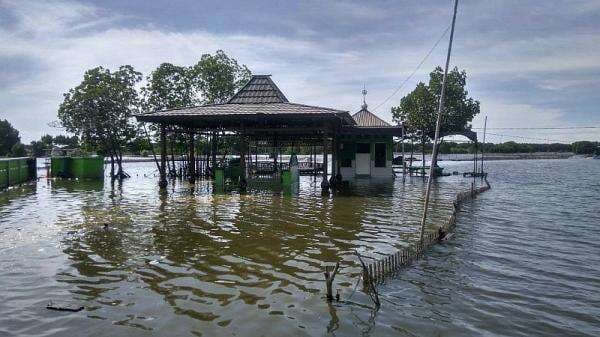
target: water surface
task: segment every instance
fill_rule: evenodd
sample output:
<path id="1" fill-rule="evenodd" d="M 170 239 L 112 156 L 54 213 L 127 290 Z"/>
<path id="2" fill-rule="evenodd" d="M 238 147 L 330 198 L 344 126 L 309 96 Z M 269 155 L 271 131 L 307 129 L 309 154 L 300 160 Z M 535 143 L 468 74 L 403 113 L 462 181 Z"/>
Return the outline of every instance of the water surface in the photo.
<path id="1" fill-rule="evenodd" d="M 234 190 L 214 191 L 210 182 L 202 181 L 194 186 L 176 181 L 165 195 L 158 192 L 153 163 L 128 164 L 127 170 L 133 177 L 119 184 L 46 179 L 0 194 L 0 334 L 9 336 L 96 335 L 132 336 L 141 335 L 216 335 L 313 336 L 328 335 L 405 336 L 520 335 L 596 335 L 600 328 L 600 262 L 599 233 L 600 161 L 587 160 L 493 161 L 487 164 L 493 188 L 468 205 L 459 217 L 455 239 L 432 250 L 424 259 L 381 286 L 382 308 L 375 312 L 367 296 L 354 290 L 359 271 L 354 251 L 375 258 L 416 241 L 424 186 L 422 178 L 390 181 L 358 181 L 340 195 L 320 196 L 319 182 L 304 176 L 297 193 L 259 185 L 243 195 Z M 448 217 L 454 192 L 469 188 L 471 180 L 453 176 L 440 179 L 434 190 L 434 212 L 430 218 L 430 229 Z M 343 302 L 328 306 L 323 297 L 323 263 L 341 262 L 342 269 L 336 280 Z M 46 302 L 53 299 L 68 299 L 86 306 L 79 313 L 59 313 L 44 309 Z M 468 170 L 469 163 L 443 163 L 451 170 Z"/>

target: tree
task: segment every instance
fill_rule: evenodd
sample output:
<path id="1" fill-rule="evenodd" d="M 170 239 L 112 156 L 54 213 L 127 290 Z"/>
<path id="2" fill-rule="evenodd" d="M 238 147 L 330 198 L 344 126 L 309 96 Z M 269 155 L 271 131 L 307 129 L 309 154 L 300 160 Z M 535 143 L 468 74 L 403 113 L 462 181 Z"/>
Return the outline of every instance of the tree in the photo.
<path id="1" fill-rule="evenodd" d="M 24 157 L 26 156 L 26 152 L 25 147 L 21 142 L 18 142 L 14 144 L 11 149 L 11 156 L 14 157 Z"/>
<path id="2" fill-rule="evenodd" d="M 160 64 L 146 79 L 148 83 L 142 90 L 144 101 L 144 110 L 151 111 L 187 107 L 201 103 L 209 104 L 226 102 L 234 93 L 250 79 L 251 73 L 245 65 L 239 65 L 236 60 L 226 55 L 222 50 L 218 50 L 215 55 L 207 54 L 202 55 L 200 60 L 194 65 L 190 67 L 179 66 L 168 63 Z"/>
<path id="3" fill-rule="evenodd" d="M 593 143 L 594 142 L 586 141 L 580 141 L 572 143 L 571 148 L 572 148 L 572 152 L 576 154 L 594 154 L 598 145 Z"/>
<path id="4" fill-rule="evenodd" d="M 53 137 L 51 135 L 47 134 L 43 136 L 42 136 L 40 140 L 40 142 L 46 146 L 47 148 L 51 149 L 53 145 L 54 141 Z"/>
<path id="5" fill-rule="evenodd" d="M 226 55 L 222 50 L 218 50 L 214 55 L 204 54 L 196 64 L 190 67 L 179 66 L 168 63 L 163 63 L 146 78 L 148 84 L 142 90 L 144 99 L 143 106 L 145 111 L 153 111 L 185 107 L 201 104 L 224 103 L 243 85 L 250 79 L 251 73 L 245 65 L 240 66 L 236 60 Z M 175 167 L 174 154 L 177 149 L 184 150 L 187 146 L 185 131 L 180 127 L 172 127 L 168 141 L 172 158 L 169 170 L 171 176 L 175 174 Z M 154 126 L 149 129 L 156 135 L 157 128 Z M 138 131 L 139 137 L 146 136 L 142 132 Z"/>
<path id="6" fill-rule="evenodd" d="M 206 54 L 202 55 L 200 61 L 191 68 L 190 75 L 191 80 L 202 95 L 203 103 L 211 104 L 216 103 L 224 103 L 243 85 L 250 79 L 251 73 L 249 69 L 244 65 L 239 65 L 236 60 L 227 56 L 224 51 L 218 50 L 215 55 Z"/>
<path id="7" fill-rule="evenodd" d="M 443 76 L 443 71 L 442 67 L 437 67 L 430 74 L 429 85 L 419 82 L 414 90 L 401 99 L 399 106 L 392 108 L 392 115 L 395 121 L 404 123 L 405 129 L 410 137 L 420 139 L 422 147 L 423 165 L 425 156 L 425 143 L 430 139 L 434 139 L 437 116 L 437 109 L 440 98 Z M 461 133 L 470 129 L 469 123 L 480 111 L 479 103 L 468 96 L 468 92 L 465 88 L 466 84 L 466 71 L 460 71 L 455 67 L 447 76 L 446 93 L 443 116 L 440 132 L 441 136 Z"/>
<path id="8" fill-rule="evenodd" d="M 465 89 L 467 80 L 466 71 L 459 71 L 456 66 L 447 76 L 447 82 L 442 124 L 440 133 L 443 135 L 456 134 L 470 129 L 470 123 L 476 115 L 480 113 L 480 103 L 472 98 L 468 96 L 468 91 Z M 430 75 L 429 88 L 431 93 L 435 95 L 435 99 L 436 109 L 440 98 L 443 78 L 443 68 L 437 67 Z M 429 131 L 428 136 L 433 139 L 435 132 L 435 120 L 433 126 L 433 130 Z"/>
<path id="9" fill-rule="evenodd" d="M 46 149 L 45 144 L 44 144 L 40 141 L 32 141 L 30 144 L 32 155 L 32 156 L 37 157 L 41 157 L 45 155 L 46 151 Z"/>
<path id="10" fill-rule="evenodd" d="M 420 140 L 422 149 L 423 165 L 425 165 L 425 144 L 429 137 L 430 132 L 435 130 L 436 117 L 436 97 L 424 83 L 418 83 L 415 89 L 407 95 L 401 99 L 400 106 L 392 108 L 392 114 L 395 120 L 399 121 L 403 121 L 406 131 L 412 138 L 416 138 Z"/>
<path id="11" fill-rule="evenodd" d="M 126 143 L 135 136 L 135 129 L 131 122 L 132 115 L 138 112 L 140 102 L 135 86 L 141 79 L 141 73 L 137 72 L 130 66 L 126 65 L 113 72 L 102 67 L 93 68 L 85 72 L 83 82 L 64 95 L 64 99 L 59 108 L 58 115 L 59 119 L 68 132 L 75 134 L 79 138 L 86 149 L 95 150 L 111 157 L 111 176 L 119 178 L 128 177 L 122 168 L 122 150 Z M 118 167 L 117 173 L 114 172 L 115 162 Z"/>
<path id="12" fill-rule="evenodd" d="M 142 88 L 144 96 L 145 107 L 151 110 L 160 110 L 191 106 L 196 103 L 195 90 L 192 84 L 189 67 L 176 66 L 170 63 L 162 63 L 159 67 L 152 72 L 146 79 L 148 83 L 146 87 Z"/>
<path id="13" fill-rule="evenodd" d="M 78 148 L 79 146 L 79 140 L 77 136 L 71 136 L 71 137 L 63 135 L 56 135 L 53 140 L 53 144 L 65 146 L 69 148 Z"/>
<path id="14" fill-rule="evenodd" d="M 20 142 L 19 132 L 6 120 L 0 120 L 0 156 L 8 156 L 11 152 L 14 145 Z"/>

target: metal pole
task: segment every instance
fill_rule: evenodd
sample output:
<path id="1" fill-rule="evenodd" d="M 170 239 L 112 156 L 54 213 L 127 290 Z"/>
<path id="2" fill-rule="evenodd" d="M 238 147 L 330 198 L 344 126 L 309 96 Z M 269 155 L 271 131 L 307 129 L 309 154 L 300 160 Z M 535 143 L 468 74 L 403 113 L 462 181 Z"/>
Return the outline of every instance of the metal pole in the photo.
<path id="1" fill-rule="evenodd" d="M 423 243 L 424 233 L 431 189 L 432 181 L 434 177 L 434 169 L 437 161 L 438 145 L 438 141 L 440 132 L 441 122 L 444 104 L 445 94 L 447 82 L 447 76 L 450 60 L 457 10 L 458 0 L 455 0 L 454 4 L 453 15 L 449 44 L 444 72 L 439 104 L 438 108 L 436 126 L 432 157 L 427 186 L 424 205 L 423 215 L 421 223 L 420 242 L 422 246 Z"/>
<path id="2" fill-rule="evenodd" d="M 487 117 L 488 116 L 485 116 L 484 122 L 483 141 L 482 145 L 481 146 L 481 153 L 482 151 L 481 158 L 481 175 L 483 179 L 484 171 L 484 149 L 486 138 Z"/>

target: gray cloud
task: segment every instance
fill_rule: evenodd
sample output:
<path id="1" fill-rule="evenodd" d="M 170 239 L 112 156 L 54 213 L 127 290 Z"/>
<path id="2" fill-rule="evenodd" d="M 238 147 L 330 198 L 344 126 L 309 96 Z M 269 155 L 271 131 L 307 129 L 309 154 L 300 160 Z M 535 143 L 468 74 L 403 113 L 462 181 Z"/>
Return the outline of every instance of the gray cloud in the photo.
<path id="1" fill-rule="evenodd" d="M 195 1 L 178 1 L 143 3 L 117 1 L 87 2 L 56 1 L 44 2 L 22 1 L 5 1 L 0 4 L 2 18 L 8 18 L 0 27 L 0 118 L 7 118 L 21 130 L 25 141 L 30 141 L 47 132 L 57 133 L 46 124 L 54 119 L 63 93 L 80 82 L 85 70 L 100 65 L 112 68 L 128 63 L 146 74 L 160 63 L 193 64 L 204 53 L 222 49 L 250 67 L 256 73 L 270 73 L 289 98 L 295 101 L 333 107 L 353 111 L 359 108 L 363 82 L 369 90 L 368 101 L 372 107 L 383 101 L 414 68 L 449 24 L 450 1 L 362 2 L 224 2 L 199 4 Z M 600 69 L 600 43 L 597 24 L 600 7 L 596 1 L 549 2 L 498 1 L 461 1 L 455 48 L 452 64 L 468 71 L 470 93 L 482 103 L 482 113 L 473 124 L 480 124 L 484 114 L 490 115 L 490 125 L 509 126 L 600 124 L 597 108 L 600 99 L 595 95 L 600 85 L 596 79 Z M 396 96 L 376 111 L 382 118 L 391 120 L 389 109 L 419 81 L 426 81 L 428 72 L 443 62 L 446 42 L 442 42 L 417 74 Z M 567 141 L 595 135 L 561 135 Z"/>

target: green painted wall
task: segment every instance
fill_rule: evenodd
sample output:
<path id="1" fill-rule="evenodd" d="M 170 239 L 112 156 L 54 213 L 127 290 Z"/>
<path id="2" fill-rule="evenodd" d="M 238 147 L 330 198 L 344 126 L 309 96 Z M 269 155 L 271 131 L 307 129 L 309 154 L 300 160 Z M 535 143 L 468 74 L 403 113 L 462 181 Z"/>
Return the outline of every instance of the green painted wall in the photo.
<path id="1" fill-rule="evenodd" d="M 0 160 L 0 189 L 4 189 L 8 187 L 9 186 L 8 181 L 8 161 L 6 160 Z"/>
<path id="2" fill-rule="evenodd" d="M 282 185 L 285 186 L 290 186 L 292 185 L 292 181 L 291 172 L 288 170 L 283 170 L 281 173 Z"/>
<path id="3" fill-rule="evenodd" d="M 68 178 L 85 179 L 104 179 L 104 157 L 51 157 L 51 175 L 54 177 Z"/>
<path id="4" fill-rule="evenodd" d="M 356 143 L 352 141 L 343 141 L 343 147 L 340 152 L 340 159 L 343 163 L 344 160 L 355 160 L 356 147 Z"/>
<path id="5" fill-rule="evenodd" d="M 68 169 L 70 158 L 68 157 L 52 157 L 51 160 L 51 175 L 52 177 L 56 177 L 69 178 L 69 169 Z"/>
<path id="6" fill-rule="evenodd" d="M 371 160 L 375 160 L 375 143 L 386 143 L 386 161 L 393 161 L 393 136 L 346 136 L 339 139 L 344 143 L 344 147 L 340 153 L 340 160 L 348 159 L 355 160 L 356 144 L 359 143 L 370 143 L 370 156 Z"/>
<path id="7" fill-rule="evenodd" d="M 215 170 L 215 178 L 214 176 L 216 186 L 224 186 L 225 184 L 224 170 L 222 168 L 218 168 L 216 169 Z"/>
<path id="8" fill-rule="evenodd" d="M 69 169 L 72 176 L 79 179 L 103 179 L 104 175 L 104 157 L 81 157 L 79 158 L 71 158 L 70 165 Z"/>
<path id="9" fill-rule="evenodd" d="M 0 159 L 0 189 L 4 189 L 10 186 L 17 185 L 36 178 L 36 173 L 35 158 L 15 158 L 13 159 Z"/>

